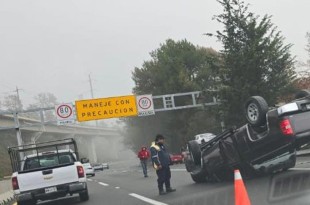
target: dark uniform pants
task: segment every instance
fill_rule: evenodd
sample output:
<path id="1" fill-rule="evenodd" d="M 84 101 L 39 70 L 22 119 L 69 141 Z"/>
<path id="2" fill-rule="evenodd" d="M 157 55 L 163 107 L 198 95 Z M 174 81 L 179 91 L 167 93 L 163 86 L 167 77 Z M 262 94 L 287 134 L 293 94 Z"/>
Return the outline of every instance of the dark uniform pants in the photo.
<path id="1" fill-rule="evenodd" d="M 156 170 L 156 171 L 158 178 L 158 187 L 160 191 L 163 191 L 163 185 L 165 184 L 166 189 L 169 188 L 171 188 L 170 183 L 171 174 L 170 167 L 162 167 L 162 169 L 158 170 Z"/>

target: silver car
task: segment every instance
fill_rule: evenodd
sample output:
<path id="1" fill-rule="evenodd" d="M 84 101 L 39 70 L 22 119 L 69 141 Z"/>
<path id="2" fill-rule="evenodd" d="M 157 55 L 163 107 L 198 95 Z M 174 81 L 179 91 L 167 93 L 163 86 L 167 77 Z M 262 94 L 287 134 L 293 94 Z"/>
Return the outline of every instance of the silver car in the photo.
<path id="1" fill-rule="evenodd" d="M 199 134 L 195 136 L 195 140 L 199 143 L 197 144 L 201 144 L 209 141 L 215 137 L 217 136 L 211 133 L 202 133 L 204 134 Z"/>
<path id="2" fill-rule="evenodd" d="M 95 176 L 95 171 L 93 167 L 92 167 L 90 163 L 86 163 L 84 164 L 83 165 L 84 169 L 87 176 Z"/>

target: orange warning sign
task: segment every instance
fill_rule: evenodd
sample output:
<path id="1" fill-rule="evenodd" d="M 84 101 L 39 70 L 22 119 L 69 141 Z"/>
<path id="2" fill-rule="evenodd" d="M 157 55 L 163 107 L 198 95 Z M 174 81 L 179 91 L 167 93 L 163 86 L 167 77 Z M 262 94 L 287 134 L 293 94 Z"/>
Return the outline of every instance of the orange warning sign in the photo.
<path id="1" fill-rule="evenodd" d="M 94 120 L 113 118 L 126 117 L 133 116 L 137 116 L 138 114 L 136 103 L 136 98 L 134 95 L 127 96 L 104 98 L 75 101 L 77 120 L 80 122 Z"/>

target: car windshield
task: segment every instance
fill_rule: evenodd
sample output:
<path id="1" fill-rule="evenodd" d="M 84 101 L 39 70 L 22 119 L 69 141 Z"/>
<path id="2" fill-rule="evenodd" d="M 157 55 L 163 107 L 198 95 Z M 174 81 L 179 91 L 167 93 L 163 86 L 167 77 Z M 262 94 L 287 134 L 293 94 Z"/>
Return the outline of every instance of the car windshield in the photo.
<path id="1" fill-rule="evenodd" d="M 74 162 L 74 158 L 72 154 L 73 153 L 59 153 L 58 155 L 56 154 L 50 154 L 38 156 L 30 157 L 31 158 L 26 158 L 24 167 L 23 171 L 27 171 L 28 170 L 44 168 L 58 166 L 64 164 L 69 164 Z"/>
<path id="2" fill-rule="evenodd" d="M 86 168 L 91 168 L 92 167 L 90 163 L 87 163 L 82 165 Z"/>

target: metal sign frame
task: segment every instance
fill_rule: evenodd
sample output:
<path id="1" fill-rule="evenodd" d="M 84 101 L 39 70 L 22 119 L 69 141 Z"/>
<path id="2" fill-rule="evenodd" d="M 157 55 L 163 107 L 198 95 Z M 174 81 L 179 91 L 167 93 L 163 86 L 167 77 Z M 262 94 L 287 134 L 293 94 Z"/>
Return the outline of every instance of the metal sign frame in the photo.
<path id="1" fill-rule="evenodd" d="M 44 111 L 54 111 L 56 107 L 48 107 L 46 108 L 41 108 L 33 109 L 18 111 L 0 111 L 0 115 L 2 115 L 14 118 L 15 126 L 13 127 L 0 127 L 0 131 L 1 130 L 15 129 L 17 138 L 18 145 L 23 145 L 20 129 L 25 127 L 36 126 L 40 126 L 44 131 L 44 126 L 51 124 L 56 124 L 58 120 L 45 121 L 44 116 Z M 160 112 L 167 111 L 184 109 L 197 108 L 207 106 L 212 106 L 219 105 L 220 101 L 216 97 L 212 97 L 212 100 L 209 102 L 197 103 L 197 99 L 199 99 L 204 93 L 200 91 L 193 92 L 181 93 L 174 94 L 170 94 L 157 96 L 153 96 L 153 102 L 157 99 L 161 100 L 164 107 L 156 108 L 154 103 L 155 112 Z M 22 113 L 30 113 L 32 112 L 39 112 L 40 120 L 30 119 L 34 122 L 31 124 L 21 125 L 19 119 L 23 119 L 17 116 Z M 187 97 L 191 99 L 186 105 L 176 105 L 176 98 L 181 97 Z M 75 105 L 72 106 L 75 108 Z"/>

